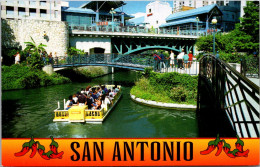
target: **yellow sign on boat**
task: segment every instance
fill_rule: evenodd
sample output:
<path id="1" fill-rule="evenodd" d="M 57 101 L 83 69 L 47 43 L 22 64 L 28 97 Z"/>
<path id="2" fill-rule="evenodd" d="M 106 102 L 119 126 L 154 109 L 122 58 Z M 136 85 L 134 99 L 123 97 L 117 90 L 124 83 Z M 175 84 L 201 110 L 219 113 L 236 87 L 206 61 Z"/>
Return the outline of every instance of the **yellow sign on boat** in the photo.
<path id="1" fill-rule="evenodd" d="M 68 110 L 69 114 L 69 121 L 72 122 L 83 122 L 85 121 L 85 117 L 84 112 L 85 114 L 85 109 L 87 109 L 87 106 L 73 106 Z"/>

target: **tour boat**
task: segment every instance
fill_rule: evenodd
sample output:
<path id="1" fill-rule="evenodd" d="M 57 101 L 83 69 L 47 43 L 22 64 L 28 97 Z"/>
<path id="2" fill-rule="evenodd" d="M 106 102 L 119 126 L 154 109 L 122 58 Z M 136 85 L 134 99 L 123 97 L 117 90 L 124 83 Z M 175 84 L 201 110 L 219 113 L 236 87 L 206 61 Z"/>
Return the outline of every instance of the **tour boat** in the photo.
<path id="1" fill-rule="evenodd" d="M 73 105 L 70 109 L 66 110 L 64 109 L 66 108 L 65 103 L 66 103 L 64 98 L 64 108 L 62 111 L 60 108 L 60 104 L 58 101 L 58 108 L 54 110 L 54 117 L 53 121 L 56 122 L 77 122 L 96 123 L 102 123 L 106 118 L 111 111 L 116 105 L 117 103 L 120 99 L 122 95 L 121 85 L 120 87 L 118 84 L 117 88 L 119 89 L 119 93 L 118 91 L 113 98 L 114 98 L 110 104 L 104 104 L 102 101 L 101 109 L 97 110 L 90 110 L 86 105 L 82 106 Z M 112 90 L 115 85 L 105 85 L 106 88 Z M 96 87 L 98 86 L 93 86 Z"/>

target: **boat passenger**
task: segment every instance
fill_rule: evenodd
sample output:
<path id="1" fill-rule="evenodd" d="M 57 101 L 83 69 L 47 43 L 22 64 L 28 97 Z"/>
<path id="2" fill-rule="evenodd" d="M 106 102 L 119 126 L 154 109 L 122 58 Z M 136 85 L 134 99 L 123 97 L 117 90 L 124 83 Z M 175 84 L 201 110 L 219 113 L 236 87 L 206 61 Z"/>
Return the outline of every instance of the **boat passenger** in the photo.
<path id="1" fill-rule="evenodd" d="M 72 100 L 73 101 L 71 94 L 69 97 L 69 99 L 66 103 L 65 106 L 66 106 L 65 110 L 66 110 L 70 109 L 73 104 Z"/>
<path id="2" fill-rule="evenodd" d="M 101 101 L 102 103 L 106 105 L 111 103 L 107 95 L 109 94 L 104 94 L 103 96 L 102 94 Z"/>
<path id="3" fill-rule="evenodd" d="M 96 102 L 96 106 L 95 109 L 100 109 L 101 107 L 102 102 L 101 101 L 101 97 L 99 97 Z"/>
<path id="4" fill-rule="evenodd" d="M 89 88 L 90 90 L 91 86 L 87 86 L 85 90 L 85 93 L 88 94 L 89 92 Z"/>
<path id="5" fill-rule="evenodd" d="M 111 103 L 114 98 L 112 94 L 110 95 L 109 96 L 109 101 L 110 99 Z"/>
<path id="6" fill-rule="evenodd" d="M 81 93 L 80 91 L 81 94 L 85 93 L 85 92 L 84 88 L 81 88 Z"/>
<path id="7" fill-rule="evenodd" d="M 79 106 L 86 105 L 87 104 L 87 100 L 84 94 L 79 94 L 78 99 L 78 104 Z"/>
<path id="8" fill-rule="evenodd" d="M 112 98 L 114 96 L 114 92 L 112 92 L 109 88 L 108 92 L 110 97 L 112 94 Z"/>
<path id="9" fill-rule="evenodd" d="M 88 95 L 87 98 L 87 103 L 88 109 L 92 109 L 94 106 L 91 95 Z"/>
<path id="10" fill-rule="evenodd" d="M 115 92 L 115 93 L 119 92 L 119 89 L 116 84 L 114 88 Z"/>
<path id="11" fill-rule="evenodd" d="M 74 94 L 73 97 L 73 104 L 77 104 L 78 99 L 77 94 Z"/>

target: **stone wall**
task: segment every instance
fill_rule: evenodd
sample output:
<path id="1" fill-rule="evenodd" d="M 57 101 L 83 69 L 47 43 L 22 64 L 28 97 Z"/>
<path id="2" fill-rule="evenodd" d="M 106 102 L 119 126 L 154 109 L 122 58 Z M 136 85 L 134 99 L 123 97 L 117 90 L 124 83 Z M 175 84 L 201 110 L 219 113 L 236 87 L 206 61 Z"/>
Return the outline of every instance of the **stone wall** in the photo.
<path id="1" fill-rule="evenodd" d="M 20 45 L 23 49 L 27 46 L 23 43 L 26 42 L 31 42 L 31 36 L 37 45 L 41 43 L 47 45 L 46 49 L 47 53 L 53 52 L 53 56 L 55 52 L 57 52 L 57 56 L 64 56 L 67 51 L 67 47 L 69 46 L 69 34 L 68 27 L 67 23 L 59 21 L 51 21 L 31 20 L 27 19 L 19 20 L 9 20 L 1 19 L 2 27 L 2 45 L 8 47 L 18 46 Z M 44 32 L 48 35 L 44 38 Z"/>

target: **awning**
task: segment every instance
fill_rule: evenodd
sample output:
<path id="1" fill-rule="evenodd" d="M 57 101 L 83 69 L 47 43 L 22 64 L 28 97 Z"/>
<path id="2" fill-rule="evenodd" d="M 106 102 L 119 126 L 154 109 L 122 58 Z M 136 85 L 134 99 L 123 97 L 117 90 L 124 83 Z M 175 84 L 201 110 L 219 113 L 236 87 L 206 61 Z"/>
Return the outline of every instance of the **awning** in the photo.
<path id="1" fill-rule="evenodd" d="M 166 20 L 167 22 L 173 20 L 184 18 L 192 16 L 197 16 L 201 14 L 210 13 L 214 8 L 214 16 L 219 16 L 223 15 L 222 11 L 219 8 L 217 4 L 213 4 L 211 5 L 210 5 L 194 9 L 181 12 L 174 13 L 167 17 Z"/>
<path id="2" fill-rule="evenodd" d="M 197 21 L 196 17 L 192 17 L 194 18 L 190 18 L 176 21 L 168 22 L 170 23 L 165 23 L 159 26 L 160 27 L 167 27 L 171 26 L 184 24 L 191 23 L 196 23 L 198 22 Z M 200 21 L 198 23 L 202 23 L 204 22 Z"/>

